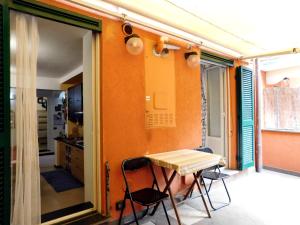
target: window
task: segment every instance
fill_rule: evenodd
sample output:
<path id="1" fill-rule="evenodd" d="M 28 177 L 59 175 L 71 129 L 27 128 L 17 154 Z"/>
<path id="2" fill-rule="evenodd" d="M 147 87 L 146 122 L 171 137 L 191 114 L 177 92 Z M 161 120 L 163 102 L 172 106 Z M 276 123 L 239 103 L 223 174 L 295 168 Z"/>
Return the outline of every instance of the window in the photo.
<path id="1" fill-rule="evenodd" d="M 264 128 L 267 129 L 289 130 L 300 131 L 300 88 L 280 87 L 271 87 L 269 88 L 265 88 L 263 92 L 264 104 L 264 108 L 263 112 L 264 114 Z"/>

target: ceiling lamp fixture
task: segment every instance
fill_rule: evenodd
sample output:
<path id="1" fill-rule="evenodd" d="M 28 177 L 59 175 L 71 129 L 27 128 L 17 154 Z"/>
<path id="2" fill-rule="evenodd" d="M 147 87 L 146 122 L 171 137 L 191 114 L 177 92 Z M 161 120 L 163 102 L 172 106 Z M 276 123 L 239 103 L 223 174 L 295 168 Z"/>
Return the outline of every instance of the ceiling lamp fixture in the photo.
<path id="1" fill-rule="evenodd" d="M 133 55 L 139 55 L 143 50 L 143 42 L 140 37 L 136 34 L 133 33 L 133 29 L 131 24 L 127 22 L 124 22 L 122 26 L 122 30 L 125 35 L 124 41 L 125 39 L 126 48 L 129 53 Z"/>
<path id="2" fill-rule="evenodd" d="M 184 54 L 184 56 L 187 61 L 187 65 L 191 68 L 197 68 L 195 67 L 199 66 L 200 62 L 200 57 L 197 52 L 193 51 L 192 52 L 188 52 Z"/>

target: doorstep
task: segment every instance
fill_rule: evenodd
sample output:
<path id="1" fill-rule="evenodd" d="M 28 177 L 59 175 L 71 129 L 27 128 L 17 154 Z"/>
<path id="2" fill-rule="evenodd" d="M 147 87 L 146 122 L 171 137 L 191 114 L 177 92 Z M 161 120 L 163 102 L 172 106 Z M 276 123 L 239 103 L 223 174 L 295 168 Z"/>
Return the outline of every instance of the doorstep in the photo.
<path id="1" fill-rule="evenodd" d="M 67 220 L 60 222 L 54 224 L 56 225 L 108 225 L 109 217 L 107 217 L 103 216 L 96 211 L 80 216 Z"/>

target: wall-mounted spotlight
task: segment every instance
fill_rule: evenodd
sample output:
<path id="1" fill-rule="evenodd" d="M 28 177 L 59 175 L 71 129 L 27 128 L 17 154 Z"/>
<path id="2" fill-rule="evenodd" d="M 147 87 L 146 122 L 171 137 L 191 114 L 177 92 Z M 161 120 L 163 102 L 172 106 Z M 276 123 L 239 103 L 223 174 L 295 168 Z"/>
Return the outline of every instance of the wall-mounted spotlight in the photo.
<path id="1" fill-rule="evenodd" d="M 185 60 L 186 58 L 187 63 L 190 68 L 197 68 L 195 67 L 199 66 L 200 62 L 200 57 L 197 52 L 193 51 L 192 52 L 188 52 L 184 54 Z"/>
<path id="2" fill-rule="evenodd" d="M 181 48 L 186 49 L 188 52 L 185 53 L 185 58 L 189 67 L 193 68 L 197 67 L 200 63 L 200 57 L 199 53 L 200 49 L 199 46 L 180 40 L 171 38 L 165 36 L 161 36 L 154 47 L 153 53 L 157 56 L 164 57 L 168 54 L 169 50 L 178 50 Z"/>
<path id="3" fill-rule="evenodd" d="M 153 53 L 155 56 L 164 58 L 168 56 L 169 54 L 169 49 L 167 48 L 162 48 L 158 53 L 157 48 L 157 46 L 154 46 L 153 49 Z"/>
<path id="4" fill-rule="evenodd" d="M 124 39 L 125 40 L 126 48 L 129 53 L 133 55 L 137 55 L 141 53 L 143 50 L 143 42 L 140 37 L 136 34 L 133 33 L 133 29 L 131 24 L 127 22 L 124 22 L 122 25 L 122 30 L 125 35 L 126 35 Z"/>

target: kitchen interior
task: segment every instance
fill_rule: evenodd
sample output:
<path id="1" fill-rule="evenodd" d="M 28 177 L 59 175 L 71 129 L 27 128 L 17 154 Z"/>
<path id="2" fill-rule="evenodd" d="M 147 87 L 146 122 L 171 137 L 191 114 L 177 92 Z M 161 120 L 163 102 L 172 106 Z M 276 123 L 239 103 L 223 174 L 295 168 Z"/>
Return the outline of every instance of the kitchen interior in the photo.
<path id="1" fill-rule="evenodd" d="M 87 209 L 93 208 L 93 164 L 88 162 L 93 160 L 92 140 L 88 135 L 85 139 L 84 132 L 88 133 L 92 130 L 91 107 L 92 92 L 91 85 L 91 61 L 92 32 L 84 29 L 41 18 L 37 18 L 40 39 L 38 55 L 37 82 L 37 116 L 39 151 L 40 167 L 42 223 L 44 222 Z M 16 45 L 14 35 L 16 26 L 12 21 L 11 28 L 11 119 L 12 173 L 12 187 L 14 187 L 16 168 L 16 160 L 17 148 L 15 138 L 15 113 L 16 88 L 15 77 L 16 72 L 14 68 Z M 11 21 L 15 20 L 15 14 L 11 13 Z M 12 198 L 14 198 L 14 188 L 12 188 Z"/>
<path id="2" fill-rule="evenodd" d="M 61 86 L 60 94 L 56 94 L 55 104 L 51 104 L 47 103 L 47 111 L 50 111 L 49 116 L 53 120 L 48 119 L 49 132 L 47 136 L 49 140 L 48 146 L 53 147 L 48 154 L 40 153 L 40 158 L 42 205 L 42 209 L 46 218 L 54 212 L 72 206 L 85 204 L 84 199 L 84 136 L 83 132 L 84 128 L 83 117 L 83 94 L 82 92 L 83 82 L 81 73 L 62 83 Z M 46 200 L 44 205 L 43 199 L 43 195 Z M 87 207 L 92 207 L 89 202 Z M 53 205 L 48 203 L 53 201 Z M 51 92 L 57 93 L 56 90 Z M 49 101 L 49 97 L 46 99 Z"/>

